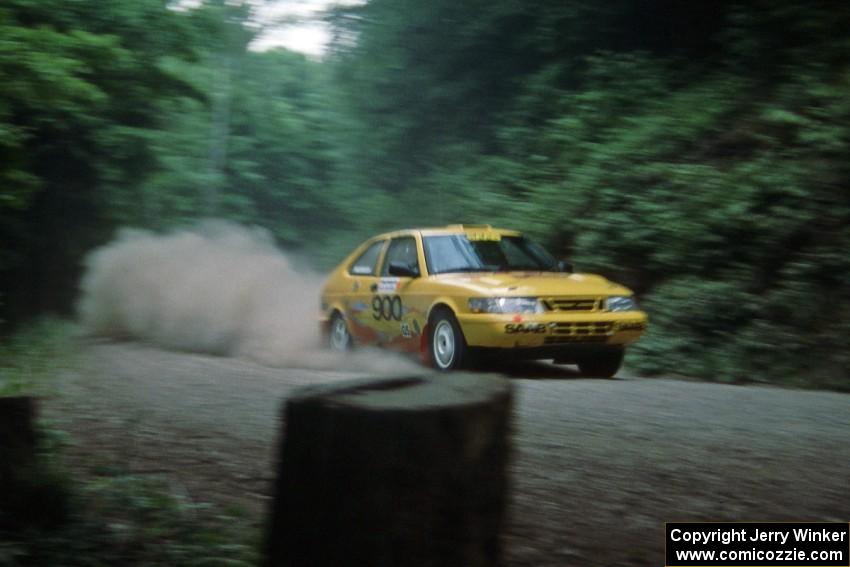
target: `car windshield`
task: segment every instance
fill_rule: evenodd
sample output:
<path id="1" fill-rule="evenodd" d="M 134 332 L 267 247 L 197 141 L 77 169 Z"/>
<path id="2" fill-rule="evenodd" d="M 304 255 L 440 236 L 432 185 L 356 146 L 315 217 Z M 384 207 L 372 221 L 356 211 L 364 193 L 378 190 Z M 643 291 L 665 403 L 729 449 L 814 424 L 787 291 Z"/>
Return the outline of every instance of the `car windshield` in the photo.
<path id="1" fill-rule="evenodd" d="M 557 271 L 557 261 L 540 246 L 527 238 L 519 236 L 504 236 L 485 239 L 470 239 L 464 234 L 429 236 L 422 237 L 429 273 L 434 274 L 457 272 L 535 271 Z"/>

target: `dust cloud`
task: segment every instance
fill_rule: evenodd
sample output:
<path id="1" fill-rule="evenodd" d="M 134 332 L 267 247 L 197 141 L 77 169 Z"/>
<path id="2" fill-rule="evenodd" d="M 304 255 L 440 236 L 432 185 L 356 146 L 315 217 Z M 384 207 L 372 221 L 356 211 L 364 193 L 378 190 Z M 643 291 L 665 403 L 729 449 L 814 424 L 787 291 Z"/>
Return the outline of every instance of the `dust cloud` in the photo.
<path id="1" fill-rule="evenodd" d="M 332 370 L 377 371 L 422 371 L 413 361 L 387 353 L 373 351 L 342 355 L 323 348 L 318 327 L 318 303 L 323 277 L 302 267 L 277 248 L 268 232 L 219 221 L 207 221 L 193 227 L 162 234 L 136 230 L 123 230 L 113 242 L 94 251 L 87 257 L 78 308 L 81 324 L 87 333 L 104 337 L 142 340 L 164 348 L 247 358 L 271 366 L 291 366 Z"/>

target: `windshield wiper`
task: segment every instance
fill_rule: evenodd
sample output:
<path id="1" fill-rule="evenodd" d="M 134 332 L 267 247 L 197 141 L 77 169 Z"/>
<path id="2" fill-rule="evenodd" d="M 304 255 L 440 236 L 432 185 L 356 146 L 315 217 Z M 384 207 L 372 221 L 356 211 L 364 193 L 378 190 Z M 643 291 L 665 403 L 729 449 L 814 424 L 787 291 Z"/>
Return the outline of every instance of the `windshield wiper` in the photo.
<path id="1" fill-rule="evenodd" d="M 499 272 L 500 271 L 551 271 L 551 268 L 545 268 L 540 266 L 524 265 L 519 265 L 517 266 L 500 266 Z"/>
<path id="2" fill-rule="evenodd" d="M 437 272 L 438 274 L 449 273 L 459 273 L 482 272 L 492 272 L 496 270 L 492 269 L 493 268 L 465 266 L 467 267 L 461 267 L 446 269 Z"/>

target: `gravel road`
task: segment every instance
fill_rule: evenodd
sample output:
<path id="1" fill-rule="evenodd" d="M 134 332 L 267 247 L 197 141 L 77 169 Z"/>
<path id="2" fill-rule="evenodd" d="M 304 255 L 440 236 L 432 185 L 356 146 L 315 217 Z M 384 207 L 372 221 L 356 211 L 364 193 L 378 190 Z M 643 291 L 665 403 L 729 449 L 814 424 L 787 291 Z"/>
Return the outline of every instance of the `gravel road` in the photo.
<path id="1" fill-rule="evenodd" d="M 613 380 L 583 379 L 566 368 L 531 364 L 508 369 L 515 388 L 514 447 L 510 520 L 505 538 L 508 563 L 518 566 L 662 565 L 663 521 L 733 521 L 850 520 L 850 395 L 755 386 L 720 385 L 676 380 L 623 377 Z M 265 367 L 248 361 L 170 352 L 132 343 L 86 343 L 75 367 L 60 374 L 60 395 L 44 401 L 47 415 L 71 434 L 70 458 L 83 469 L 114 466 L 140 474 L 158 475 L 188 499 L 220 505 L 238 504 L 248 511 L 249 522 L 262 522 L 269 491 L 281 403 L 295 387 L 363 375 L 351 373 Z"/>

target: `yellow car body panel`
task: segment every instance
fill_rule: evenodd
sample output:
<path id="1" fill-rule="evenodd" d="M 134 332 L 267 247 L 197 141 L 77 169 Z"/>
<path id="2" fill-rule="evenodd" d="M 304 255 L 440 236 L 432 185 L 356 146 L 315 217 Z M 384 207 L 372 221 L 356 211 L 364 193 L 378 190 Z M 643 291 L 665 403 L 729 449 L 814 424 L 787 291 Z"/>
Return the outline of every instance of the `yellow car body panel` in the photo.
<path id="1" fill-rule="evenodd" d="M 462 235 L 470 242 L 522 237 L 518 232 L 481 225 L 452 225 L 447 227 L 403 230 L 377 236 L 361 244 L 329 275 L 321 294 L 321 318 L 325 331 L 335 315 L 343 318 L 355 344 L 374 344 L 422 354 L 426 359 L 430 317 L 436 308 L 449 308 L 462 329 L 466 347 L 487 349 L 511 349 L 519 353 L 540 351 L 541 358 L 557 356 L 559 350 L 590 345 L 620 348 L 637 341 L 647 327 L 647 314 L 641 310 L 608 311 L 605 302 L 610 297 L 632 297 L 632 291 L 599 275 L 536 270 L 430 273 L 435 260 L 427 257 L 423 237 Z M 509 313 L 475 312 L 470 306 L 470 298 L 538 298 L 541 312 Z M 418 276 L 389 276 L 390 256 L 407 258 L 418 270 Z"/>

